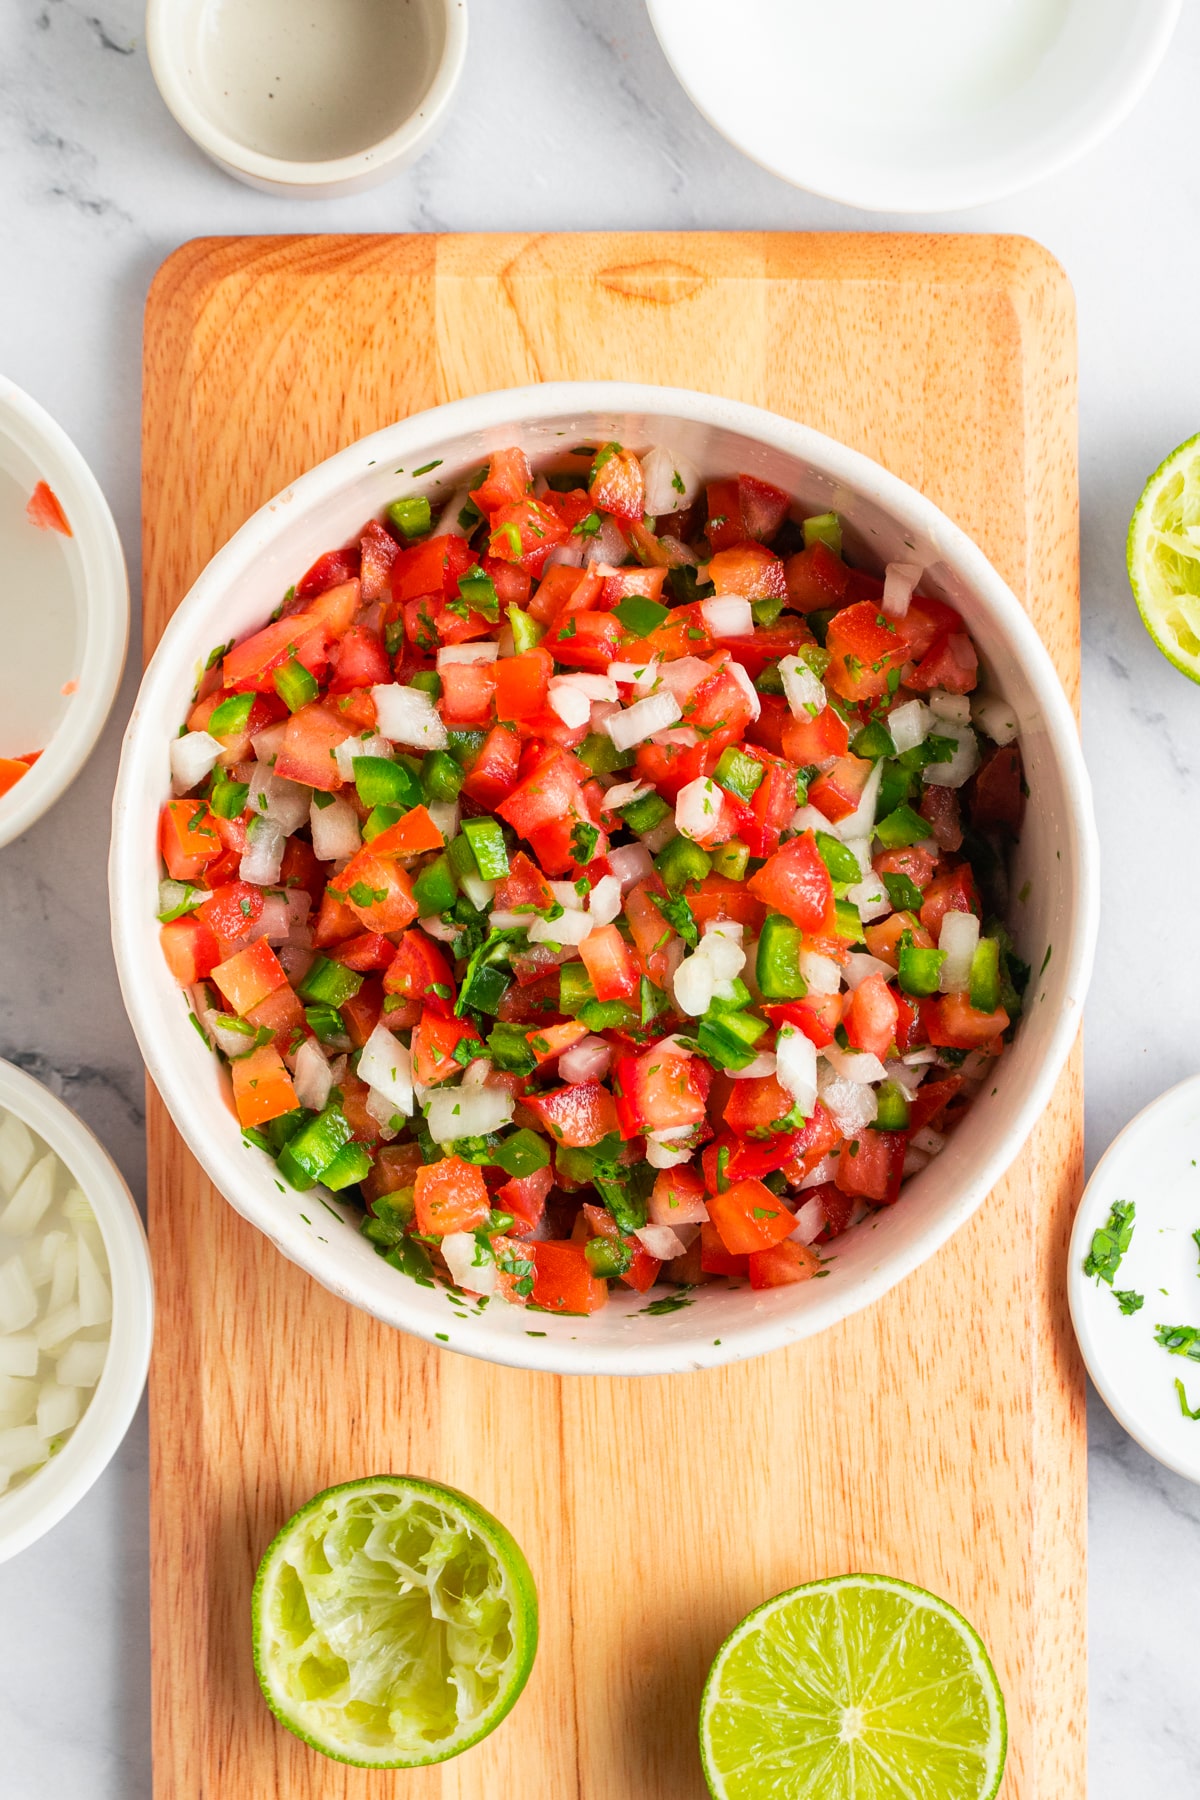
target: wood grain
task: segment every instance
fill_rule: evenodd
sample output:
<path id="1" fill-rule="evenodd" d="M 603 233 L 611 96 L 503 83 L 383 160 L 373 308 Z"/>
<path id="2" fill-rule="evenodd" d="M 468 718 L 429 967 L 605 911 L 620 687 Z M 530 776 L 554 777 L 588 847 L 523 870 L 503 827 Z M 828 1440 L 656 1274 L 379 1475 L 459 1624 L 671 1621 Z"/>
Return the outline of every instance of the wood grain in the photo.
<path id="1" fill-rule="evenodd" d="M 159 1800 L 359 1800 L 393 1794 L 411 1800 L 703 1800 L 694 1724 L 705 1669 L 724 1634 L 749 1607 L 791 1583 L 848 1569 L 879 1569 L 934 1587 L 980 1625 L 1009 1701 L 1007 1800 L 1083 1800 L 1085 1777 L 1083 1385 L 1065 1315 L 1062 1259 L 1082 1169 L 1078 1054 L 1016 1169 L 950 1244 L 881 1303 L 816 1340 L 730 1370 L 636 1382 L 529 1375 L 430 1350 L 349 1310 L 288 1264 L 211 1190 L 150 1092 L 150 1228 L 160 1306 L 151 1388 L 155 1792 Z M 840 437 L 920 487 L 974 536 L 1029 608 L 1073 697 L 1079 684 L 1074 308 L 1063 271 L 1033 243 L 1013 238 L 650 234 L 576 237 L 312 238 L 195 241 L 172 255 L 155 281 L 146 314 L 144 443 L 145 651 L 211 553 L 257 506 L 307 466 L 398 416 L 475 392 L 542 379 L 624 377 L 702 388 L 771 407 Z M 527 1551 L 539 1582 L 544 1630 L 534 1677 L 512 1718 L 484 1745 L 442 1769 L 395 1776 L 340 1770 L 289 1737 L 262 1706 L 251 1669 L 248 1606 L 255 1562 L 288 1512 L 326 1483 L 382 1469 L 408 1470 L 459 1484 L 507 1521 Z"/>

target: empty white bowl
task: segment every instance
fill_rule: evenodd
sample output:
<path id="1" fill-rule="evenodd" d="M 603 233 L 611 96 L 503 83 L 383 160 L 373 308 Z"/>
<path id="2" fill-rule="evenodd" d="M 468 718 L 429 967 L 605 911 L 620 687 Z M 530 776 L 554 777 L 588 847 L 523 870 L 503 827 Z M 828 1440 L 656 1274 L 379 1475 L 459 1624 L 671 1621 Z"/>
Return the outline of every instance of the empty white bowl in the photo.
<path id="1" fill-rule="evenodd" d="M 27 774 L 0 798 L 0 847 L 18 837 L 56 801 L 80 772 L 104 727 L 120 682 L 128 643 L 129 595 L 124 557 L 112 515 L 94 476 L 63 429 L 23 391 L 0 375 L 0 560 L 5 582 L 5 649 L 0 671 L 0 758 L 43 752 Z M 41 480 L 54 491 L 73 534 L 37 528 L 26 516 L 27 503 Z"/>
<path id="2" fill-rule="evenodd" d="M 743 0 L 732 10 L 725 0 L 648 0 L 649 14 L 666 55 L 686 92 L 709 121 L 749 157 L 793 184 L 850 205 L 891 212 L 939 211 L 974 206 L 1010 194 L 1069 165 L 1117 126 L 1142 94 L 1168 46 L 1182 0 L 907 0 L 858 0 L 853 8 L 823 0 Z"/>
<path id="3" fill-rule="evenodd" d="M 1093 953 L 1097 912 L 1096 850 L 1091 799 L 1073 715 L 1044 647 L 1018 602 L 977 548 L 935 506 L 873 462 L 810 429 L 758 408 L 684 390 L 599 382 L 552 384 L 473 397 L 420 414 L 362 440 L 308 473 L 251 518 L 210 563 L 174 615 L 147 670 L 127 733 L 114 803 L 110 880 L 114 948 L 125 1002 L 152 1077 L 191 1150 L 236 1209 L 328 1288 L 385 1321 L 467 1353 L 518 1366 L 580 1373 L 647 1374 L 699 1368 L 744 1358 L 816 1332 L 877 1298 L 930 1255 L 971 1214 L 1013 1159 L 1043 1108 L 1077 1031 Z M 1050 944 L 1054 953 L 1029 991 L 1027 1015 L 998 1069 L 994 1090 L 981 1095 L 943 1153 L 908 1185 L 900 1202 L 837 1241 L 828 1278 L 765 1293 L 706 1284 L 666 1314 L 648 1311 L 648 1296 L 620 1292 L 589 1320 L 530 1313 L 494 1302 L 482 1313 L 452 1305 L 444 1289 L 420 1287 L 379 1258 L 357 1229 L 358 1209 L 334 1201 L 342 1227 L 307 1196 L 281 1189 L 272 1159 L 243 1142 L 218 1065 L 197 1034 L 158 949 L 156 823 L 169 789 L 168 753 L 211 645 L 259 628 L 286 587 L 323 552 L 350 538 L 400 490 L 447 496 L 496 449 L 518 442 L 535 463 L 579 441 L 614 439 L 639 449 L 663 443 L 712 476 L 744 471 L 778 484 L 814 513 L 834 508 L 845 518 L 851 553 L 921 563 L 933 591 L 962 611 L 994 685 L 1017 710 L 1031 796 L 1012 889 L 1031 888 L 1011 921 L 1022 954 L 1038 969 Z M 426 465 L 432 470 L 416 483 L 393 472 Z"/>
<path id="4" fill-rule="evenodd" d="M 226 172 L 260 190 L 294 198 L 322 198 L 362 191 L 390 178 L 423 154 L 443 125 L 464 64 L 467 40 L 466 0 L 147 0 L 147 45 L 152 71 L 166 105 L 182 129 Z"/>
<path id="5" fill-rule="evenodd" d="M 0 1061 L 0 1113 L 14 1113 L 64 1164 L 91 1205 L 106 1250 L 112 1291 L 112 1328 L 102 1375 L 82 1416 L 57 1455 L 0 1497 L 0 1563 L 26 1548 L 59 1522 L 84 1496 L 106 1468 L 128 1430 L 145 1385 L 153 1333 L 154 1300 L 152 1275 L 144 1230 L 131 1195 L 111 1158 L 83 1122 L 45 1087 L 6 1061 Z"/>

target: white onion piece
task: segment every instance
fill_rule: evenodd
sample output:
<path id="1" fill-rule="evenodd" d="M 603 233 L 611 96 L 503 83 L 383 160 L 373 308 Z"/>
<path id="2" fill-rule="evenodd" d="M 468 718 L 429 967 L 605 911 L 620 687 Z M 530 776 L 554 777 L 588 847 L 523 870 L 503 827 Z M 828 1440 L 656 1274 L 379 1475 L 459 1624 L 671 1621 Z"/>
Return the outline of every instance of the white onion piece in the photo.
<path id="1" fill-rule="evenodd" d="M 823 1229 L 826 1222 L 824 1210 L 821 1201 L 814 1197 L 802 1203 L 796 1214 L 796 1224 L 789 1236 L 792 1240 L 808 1246 L 813 1243 Z"/>
<path id="2" fill-rule="evenodd" d="M 910 1068 L 915 1068 L 923 1065 L 935 1063 L 938 1058 L 938 1053 L 935 1047 L 930 1045 L 923 1045 L 912 1051 L 905 1053 L 901 1060 Z"/>
<path id="3" fill-rule="evenodd" d="M 361 846 L 361 830 L 358 816 L 351 802 L 342 795 L 336 795 L 323 806 L 319 806 L 314 799 L 310 809 L 310 824 L 313 852 L 319 862 L 337 862 L 353 856 Z"/>
<path id="4" fill-rule="evenodd" d="M 795 1026 L 785 1024 L 779 1027 L 776 1044 L 776 1076 L 779 1083 L 790 1095 L 794 1104 L 807 1120 L 811 1117 L 816 1105 L 818 1075 L 816 1049 L 811 1040 Z"/>
<path id="5" fill-rule="evenodd" d="M 273 886 L 279 881 L 287 833 L 264 817 L 257 816 L 251 819 L 247 829 L 247 849 L 240 859 L 238 876 L 241 880 L 256 886 Z"/>
<path id="6" fill-rule="evenodd" d="M 606 721 L 606 731 L 618 750 L 628 750 L 648 738 L 655 732 L 670 726 L 683 717 L 680 706 L 673 693 L 663 692 L 648 696 Z"/>
<path id="7" fill-rule="evenodd" d="M 704 956 L 712 967 L 715 981 L 731 981 L 742 973 L 746 962 L 746 953 L 742 943 L 743 925 L 730 921 L 716 920 L 706 922 L 695 954 Z"/>
<path id="8" fill-rule="evenodd" d="M 657 520 L 662 516 L 686 509 L 696 497 L 702 484 L 700 474 L 693 463 L 664 446 L 654 446 L 641 460 L 645 485 L 644 512 Z"/>
<path id="9" fill-rule="evenodd" d="M 893 912 L 893 906 L 882 878 L 873 871 L 848 889 L 846 897 L 856 908 L 864 925 Z"/>
<path id="10" fill-rule="evenodd" d="M 387 1143 L 397 1136 L 396 1121 L 399 1116 L 394 1105 L 387 1096 L 372 1087 L 367 1089 L 366 1110 L 379 1128 L 379 1137 Z"/>
<path id="11" fill-rule="evenodd" d="M 560 918 L 549 920 L 539 917 L 534 918 L 527 929 L 530 943 L 537 943 L 577 947 L 592 932 L 596 922 L 589 912 L 581 911 L 565 911 Z"/>
<path id="12" fill-rule="evenodd" d="M 573 534 L 567 541 L 553 547 L 547 555 L 543 565 L 543 572 L 553 566 L 560 565 L 572 567 L 581 567 L 584 561 L 585 551 L 584 540 Z"/>
<path id="13" fill-rule="evenodd" d="M 18 1332 L 35 1320 L 38 1312 L 37 1297 L 24 1261 L 19 1255 L 13 1255 L 0 1265 L 0 1333 Z"/>
<path id="14" fill-rule="evenodd" d="M 53 1351 L 82 1329 L 78 1305 L 72 1301 L 55 1311 L 47 1313 L 34 1328 L 34 1335 L 40 1350 Z"/>
<path id="15" fill-rule="evenodd" d="M 547 705 L 570 730 L 590 723 L 591 703 L 585 694 L 581 693 L 564 678 L 559 677 L 550 681 L 547 696 Z"/>
<path id="16" fill-rule="evenodd" d="M 448 741 L 446 730 L 432 697 L 424 690 L 393 683 L 376 685 L 371 690 L 375 705 L 379 731 L 391 742 L 422 750 L 445 749 Z"/>
<path id="17" fill-rule="evenodd" d="M 663 664 L 660 670 L 661 686 L 683 701 L 704 681 L 711 677 L 713 671 L 701 658 L 686 656 Z"/>
<path id="18" fill-rule="evenodd" d="M 554 677 L 549 685 L 552 689 L 556 684 L 568 686 L 585 695 L 592 701 L 616 701 L 618 697 L 616 680 L 609 674 L 592 673 L 575 671 L 564 675 Z"/>
<path id="19" fill-rule="evenodd" d="M 605 517 L 599 529 L 587 542 L 584 548 L 584 564 L 589 567 L 598 564 L 605 564 L 615 569 L 623 562 L 629 551 L 629 543 L 617 521 L 611 517 Z"/>
<path id="20" fill-rule="evenodd" d="M 619 810 L 654 791 L 650 784 L 640 780 L 635 780 L 616 783 L 606 791 L 605 806 L 612 811 Z"/>
<path id="21" fill-rule="evenodd" d="M 0 1194 L 7 1196 L 12 1194 L 30 1166 L 35 1156 L 35 1141 L 27 1126 L 12 1113 L 0 1120 Z"/>
<path id="22" fill-rule="evenodd" d="M 971 711 L 974 722 L 994 743 L 1002 746 L 1010 743 L 1018 736 L 1019 726 L 1015 711 L 1008 702 L 997 696 L 983 696 L 974 701 Z"/>
<path id="23" fill-rule="evenodd" d="M 108 1349 L 107 1342 L 78 1338 L 68 1346 L 59 1359 L 56 1366 L 56 1378 L 62 1386 L 89 1388 L 96 1386 L 102 1372 Z"/>
<path id="24" fill-rule="evenodd" d="M 49 1312 L 56 1312 L 65 1307 L 76 1298 L 78 1260 L 76 1242 L 62 1234 L 64 1238 L 55 1255 L 49 1295 L 44 1304 Z"/>
<path id="25" fill-rule="evenodd" d="M 466 537 L 470 534 L 459 522 L 459 515 L 470 502 L 470 489 L 464 486 L 454 492 L 446 502 L 438 518 L 437 535 L 446 536 Z"/>
<path id="26" fill-rule="evenodd" d="M 689 1225 L 696 1225 L 708 1221 L 709 1213 L 703 1197 L 681 1189 L 673 1193 L 669 1183 L 656 1184 L 647 1203 L 648 1217 L 652 1224 L 674 1228 Z"/>
<path id="27" fill-rule="evenodd" d="M 849 1138 L 872 1124 L 877 1115 L 877 1100 L 875 1091 L 870 1085 L 849 1081 L 839 1076 L 831 1068 L 827 1067 L 819 1073 L 819 1096 L 840 1131 Z"/>
<path id="28" fill-rule="evenodd" d="M 930 1157 L 935 1157 L 943 1151 L 947 1141 L 946 1137 L 927 1125 L 914 1133 L 910 1145 Z"/>
<path id="29" fill-rule="evenodd" d="M 0 1470 L 5 1478 L 4 1485 L 11 1474 L 28 1471 L 46 1462 L 50 1454 L 49 1444 L 41 1436 L 34 1425 L 24 1425 L 11 1429 L 0 1431 Z"/>
<path id="30" fill-rule="evenodd" d="M 491 663 L 498 659 L 499 647 L 497 641 L 484 639 L 455 645 L 445 646 L 438 649 L 436 663 L 439 670 L 451 665 L 460 664 Z"/>
<path id="31" fill-rule="evenodd" d="M 588 904 L 588 910 L 594 926 L 601 927 L 614 921 L 620 916 L 622 895 L 621 883 L 613 873 L 607 873 L 599 879 L 591 891 Z"/>
<path id="32" fill-rule="evenodd" d="M 31 1334 L 14 1332 L 0 1337 L 0 1377 L 31 1377 L 36 1375 L 39 1358 L 39 1353 L 36 1341 Z"/>
<path id="33" fill-rule="evenodd" d="M 293 1083 L 298 1104 L 314 1112 L 322 1112 L 332 1087 L 332 1076 L 327 1058 L 316 1039 L 308 1038 L 297 1051 L 293 1073 Z"/>
<path id="34" fill-rule="evenodd" d="M 927 1071 L 928 1065 L 916 1068 L 911 1067 L 902 1061 L 889 1059 L 885 1064 L 885 1073 L 888 1079 L 901 1088 L 907 1098 L 912 1099 L 916 1094 Z"/>
<path id="35" fill-rule="evenodd" d="M 683 959 L 673 977 L 672 990 L 675 1001 L 681 1012 L 690 1017 L 700 1017 L 707 1011 L 713 997 L 715 979 L 710 961 L 697 953 Z"/>
<path id="36" fill-rule="evenodd" d="M 761 700 L 743 665 L 731 657 L 726 666 L 729 673 L 738 684 L 751 706 L 751 720 L 757 720 L 761 714 Z"/>
<path id="37" fill-rule="evenodd" d="M 731 1069 L 727 1072 L 733 1080 L 758 1079 L 776 1074 L 777 1062 L 776 1055 L 772 1052 L 761 1052 L 745 1067 L 738 1069 Z"/>
<path id="38" fill-rule="evenodd" d="M 169 754 L 173 790 L 178 796 L 187 793 L 209 775 L 224 751 L 224 746 L 206 731 L 193 731 L 171 740 Z"/>
<path id="39" fill-rule="evenodd" d="M 658 854 L 668 842 L 672 841 L 677 835 L 672 814 L 669 814 L 657 825 L 648 830 L 644 830 L 638 833 L 639 840 L 652 857 Z"/>
<path id="40" fill-rule="evenodd" d="M 528 925 L 530 921 L 530 915 L 502 909 L 493 909 L 489 914 L 489 927 L 493 930 L 521 929 Z"/>
<path id="41" fill-rule="evenodd" d="M 259 763 L 268 766 L 273 766 L 283 745 L 287 729 L 287 721 L 278 721 L 266 727 L 254 736 L 251 741 L 255 756 Z"/>
<path id="42" fill-rule="evenodd" d="M 487 911 L 499 885 L 496 880 L 488 880 L 475 873 L 469 872 L 458 876 L 460 888 L 477 911 Z"/>
<path id="43" fill-rule="evenodd" d="M 608 861 L 611 874 L 618 881 L 623 895 L 637 883 L 650 877 L 654 867 L 651 855 L 641 842 L 619 846 L 608 851 Z"/>
<path id="44" fill-rule="evenodd" d="M 819 832 L 833 832 L 837 830 L 816 807 L 806 804 L 795 811 L 789 823 L 788 830 L 797 835 L 808 831 Z"/>
<path id="45" fill-rule="evenodd" d="M 779 671 L 789 708 L 795 718 L 804 719 L 816 717 L 826 708 L 828 697 L 824 684 L 807 662 L 797 655 L 789 654 L 779 660 Z"/>
<path id="46" fill-rule="evenodd" d="M 383 1094 L 395 1110 L 409 1117 L 414 1111 L 414 1095 L 410 1052 L 403 1042 L 380 1022 L 375 1027 L 363 1048 L 358 1067 L 359 1076 L 373 1089 Z"/>
<path id="47" fill-rule="evenodd" d="M 77 1388 L 50 1381 L 43 1384 L 38 1400 L 36 1414 L 36 1427 L 42 1438 L 51 1439 L 70 1429 L 77 1423 L 81 1412 L 80 1396 Z"/>
<path id="48" fill-rule="evenodd" d="M 938 720 L 943 720 L 953 724 L 966 725 L 970 720 L 971 706 L 969 696 L 952 693 L 942 690 L 932 690 L 926 698 L 931 711 Z"/>
<path id="49" fill-rule="evenodd" d="M 906 1147 L 904 1159 L 902 1165 L 902 1176 L 906 1180 L 919 1173 L 928 1166 L 931 1159 L 925 1152 L 915 1148 L 911 1142 Z"/>
<path id="50" fill-rule="evenodd" d="M 649 1166 L 659 1170 L 667 1170 L 690 1163 L 695 1151 L 691 1148 L 673 1149 L 667 1145 L 656 1142 L 648 1137 L 646 1145 L 646 1161 Z"/>
<path id="51" fill-rule="evenodd" d="M 816 951 L 801 949 L 798 959 L 799 971 L 806 984 L 808 991 L 815 995 L 825 995 L 837 993 L 841 986 L 841 969 L 836 961 Z"/>
<path id="52" fill-rule="evenodd" d="M 250 774 L 247 803 L 251 811 L 266 818 L 287 836 L 299 829 L 308 820 L 312 789 L 272 773 L 265 776 Z"/>
<path id="53" fill-rule="evenodd" d="M 711 835 L 719 823 L 723 796 L 721 788 L 709 777 L 699 777 L 680 788 L 675 809 L 675 824 L 679 833 L 695 841 Z"/>
<path id="54" fill-rule="evenodd" d="M 950 911 L 944 915 L 939 932 L 938 948 L 946 954 L 939 974 L 939 988 L 942 993 L 961 993 L 969 987 L 971 967 L 980 936 L 980 921 L 972 912 Z"/>
<path id="55" fill-rule="evenodd" d="M 657 731 L 652 736 L 650 741 L 661 746 L 673 746 L 684 749 L 696 747 L 701 741 L 699 734 L 691 727 L 677 725 Z"/>
<path id="56" fill-rule="evenodd" d="M 687 1247 L 671 1227 L 663 1224 L 651 1223 L 634 1231 L 634 1235 L 650 1255 L 662 1261 L 671 1261 L 685 1253 Z"/>
<path id="57" fill-rule="evenodd" d="M 441 833 L 444 842 L 448 843 L 458 835 L 460 827 L 460 809 L 457 802 L 429 802 L 427 807 L 430 817 Z"/>
<path id="58" fill-rule="evenodd" d="M 585 909 L 585 901 L 572 881 L 552 880 L 548 884 L 555 901 L 566 910 L 581 911 Z"/>
<path id="59" fill-rule="evenodd" d="M 55 1262 L 60 1248 L 68 1240 L 68 1232 L 60 1229 L 48 1229 L 25 1245 L 22 1254 L 32 1282 L 36 1289 L 49 1285 L 53 1279 Z"/>
<path id="60" fill-rule="evenodd" d="M 631 686 L 644 681 L 648 684 L 644 691 L 649 691 L 659 666 L 657 658 L 651 658 L 646 662 L 635 663 L 623 662 L 613 662 L 608 665 L 608 678 L 622 686 Z"/>
<path id="61" fill-rule="evenodd" d="M 701 601 L 700 611 L 714 639 L 731 638 L 753 634 L 754 624 L 750 601 L 741 595 L 718 595 Z"/>
<path id="62" fill-rule="evenodd" d="M 482 1295 L 493 1295 L 496 1285 L 496 1264 L 491 1252 L 482 1245 L 474 1234 L 469 1232 L 454 1232 L 443 1237 L 440 1246 L 452 1279 L 458 1286 Z"/>
<path id="63" fill-rule="evenodd" d="M 426 934 L 437 941 L 451 945 L 456 944 L 461 933 L 461 927 L 446 923 L 437 914 L 419 917 L 417 923 Z"/>
<path id="64" fill-rule="evenodd" d="M 558 1062 L 559 1073 L 563 1081 L 570 1084 L 601 1080 L 607 1073 L 611 1064 L 613 1053 L 612 1047 L 603 1037 L 588 1035 L 560 1055 Z"/>
<path id="65" fill-rule="evenodd" d="M 885 724 L 899 754 L 920 746 L 933 726 L 933 715 L 929 707 L 921 700 L 914 698 L 894 708 L 886 717 Z"/>
<path id="66" fill-rule="evenodd" d="M 853 814 L 841 820 L 832 828 L 841 839 L 847 840 L 871 836 L 874 828 L 877 802 L 883 771 L 883 759 L 876 761 L 866 782 L 858 806 Z"/>
<path id="67" fill-rule="evenodd" d="M 882 1061 L 871 1052 L 841 1049 L 837 1044 L 830 1044 L 823 1049 L 821 1054 L 838 1076 L 845 1080 L 858 1084 L 872 1083 L 885 1079 L 885 1070 Z"/>
<path id="68" fill-rule="evenodd" d="M 85 1236 L 81 1232 L 76 1239 L 78 1282 L 78 1301 L 82 1326 L 86 1329 L 107 1323 L 111 1317 L 111 1290 L 105 1275 Z"/>
<path id="69" fill-rule="evenodd" d="M 35 1230 L 52 1202 L 58 1165 L 56 1156 L 48 1152 L 36 1161 L 25 1176 L 0 1215 L 0 1232 L 13 1236 L 27 1236 Z"/>
<path id="70" fill-rule="evenodd" d="M 263 909 L 257 921 L 238 941 L 244 945 L 263 939 L 272 944 L 279 945 L 290 940 L 293 930 L 293 920 L 287 897 L 282 894 L 272 893 L 264 896 Z"/>
<path id="71" fill-rule="evenodd" d="M 482 1086 L 465 1089 L 460 1086 L 456 1088 L 436 1088 L 430 1097 L 426 1111 L 429 1132 L 437 1143 L 447 1143 L 464 1136 L 484 1136 L 510 1123 L 513 1115 L 514 1099 L 504 1089 Z"/>
<path id="72" fill-rule="evenodd" d="M 827 1155 L 803 1178 L 800 1184 L 801 1191 L 833 1180 L 836 1173 L 837 1160 L 835 1155 Z"/>
<path id="73" fill-rule="evenodd" d="M 886 564 L 882 610 L 889 618 L 902 618 L 907 614 L 913 593 L 921 578 L 923 571 L 919 565 L 902 562 Z"/>

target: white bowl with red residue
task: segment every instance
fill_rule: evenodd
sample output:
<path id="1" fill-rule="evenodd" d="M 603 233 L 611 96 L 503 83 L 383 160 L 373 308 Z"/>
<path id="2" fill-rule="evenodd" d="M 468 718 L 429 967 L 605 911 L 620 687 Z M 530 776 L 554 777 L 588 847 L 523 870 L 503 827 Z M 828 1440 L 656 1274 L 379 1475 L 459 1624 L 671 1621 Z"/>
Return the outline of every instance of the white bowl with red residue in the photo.
<path id="1" fill-rule="evenodd" d="M 6 651 L 0 663 L 0 848 L 19 836 L 56 802 L 79 773 L 96 744 L 115 699 L 124 666 L 129 634 L 129 588 L 124 556 L 112 515 L 93 473 L 63 429 L 27 394 L 0 375 L 0 566 L 5 575 L 0 611 Z M 16 776 L 12 764 L 38 753 L 24 776 Z"/>

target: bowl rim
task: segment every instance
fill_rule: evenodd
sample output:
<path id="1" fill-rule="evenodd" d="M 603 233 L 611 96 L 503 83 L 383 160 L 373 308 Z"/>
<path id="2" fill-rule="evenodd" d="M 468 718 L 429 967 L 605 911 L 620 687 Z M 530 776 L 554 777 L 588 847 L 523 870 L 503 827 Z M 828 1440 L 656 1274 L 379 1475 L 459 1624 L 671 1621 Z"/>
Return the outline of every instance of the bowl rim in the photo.
<path id="1" fill-rule="evenodd" d="M 147 666 L 127 730 L 114 795 L 109 871 L 113 949 L 124 1003 L 147 1066 L 178 1130 L 219 1191 L 290 1259 L 344 1300 L 350 1297 L 310 1241 L 282 1217 L 263 1223 L 257 1205 L 233 1197 L 248 1189 L 234 1146 L 208 1140 L 190 1117 L 189 1082 L 156 1049 L 153 989 L 145 959 L 146 921 L 139 913 L 146 845 L 130 835 L 143 761 L 163 750 L 142 725 L 144 695 L 176 674 L 174 641 L 189 632 L 192 615 L 203 616 L 238 571 L 254 563 L 300 512 L 333 494 L 368 461 L 406 460 L 461 434 L 500 433 L 515 420 L 621 413 L 659 414 L 737 433 L 819 466 L 825 474 L 875 501 L 897 521 L 936 537 L 942 554 L 996 617 L 1034 692 L 1073 802 L 1069 828 L 1075 836 L 1079 877 L 1070 922 L 1070 950 L 1061 963 L 1064 1001 L 1025 1101 L 962 1193 L 906 1245 L 858 1277 L 849 1305 L 840 1290 L 794 1314 L 771 1315 L 718 1342 L 677 1332 L 656 1344 L 588 1351 L 587 1338 L 539 1341 L 537 1350 L 517 1336 L 486 1349 L 475 1335 L 455 1342 L 452 1349 L 511 1366 L 563 1373 L 631 1375 L 677 1373 L 739 1361 L 814 1334 L 872 1303 L 933 1255 L 974 1211 L 1010 1166 L 1046 1105 L 1076 1037 L 1094 955 L 1098 923 L 1098 846 L 1090 787 L 1074 713 L 1039 635 L 1018 600 L 973 541 L 930 500 L 865 455 L 797 422 L 758 407 L 690 390 L 613 381 L 545 383 L 474 396 L 423 411 L 368 435 L 312 468 L 253 514 L 213 557 L 179 605 Z M 403 1304 L 386 1314 L 356 1299 L 352 1303 L 433 1345 L 436 1322 L 405 1318 Z"/>
<path id="2" fill-rule="evenodd" d="M 147 1377 L 153 1334 L 155 1303 L 152 1270 L 144 1228 L 131 1193 L 110 1155 L 87 1125 L 41 1082 L 10 1062 L 0 1059 L 0 1110 L 20 1117 L 64 1163 L 92 1206 L 106 1247 L 113 1295 L 112 1329 L 104 1368 L 92 1398 L 60 1454 L 17 1487 L 0 1496 L 0 1563 L 31 1546 L 79 1503 L 103 1473 L 122 1442 L 136 1412 Z"/>
<path id="3" fill-rule="evenodd" d="M 95 475 L 66 431 L 29 394 L 0 373 L 0 434 L 36 456 L 46 480 L 64 505 L 78 549 L 83 578 L 83 615 L 79 664 L 88 674 L 30 772 L 0 800 L 0 848 L 18 838 L 61 798 L 90 757 L 112 710 L 123 674 L 130 630 L 130 597 L 126 563 L 115 521 Z"/>
<path id="4" fill-rule="evenodd" d="M 988 179 L 972 179 L 970 158 L 957 158 L 938 171 L 909 179 L 893 167 L 878 170 L 870 180 L 805 179 L 756 153 L 741 142 L 735 125 L 717 116 L 699 97 L 676 60 L 671 0 L 646 0 L 650 21 L 661 50 L 685 95 L 710 126 L 757 166 L 800 189 L 859 210 L 911 214 L 972 208 L 999 201 L 1064 171 L 1092 151 L 1125 120 L 1143 96 L 1164 57 L 1182 12 L 1183 0 L 1153 0 L 1159 15 L 1142 37 L 1136 54 L 1123 64 L 1120 88 L 1102 105 L 1091 93 L 1077 111 L 1077 132 L 1058 147 L 1040 155 L 1026 147 L 1011 149 L 1006 159 L 1007 172 Z"/>
<path id="5" fill-rule="evenodd" d="M 392 165 L 410 159 L 441 123 L 464 69 L 468 37 L 467 0 L 428 0 L 429 5 L 442 11 L 445 30 L 442 52 L 430 83 L 409 115 L 391 132 L 365 148 L 342 157 L 311 161 L 275 156 L 252 149 L 217 124 L 195 98 L 194 88 L 181 75 L 177 48 L 180 13 L 178 0 L 148 0 L 146 20 L 147 53 L 153 77 L 166 107 L 182 130 L 211 158 L 255 182 L 294 188 L 336 187 L 384 172 Z"/>

